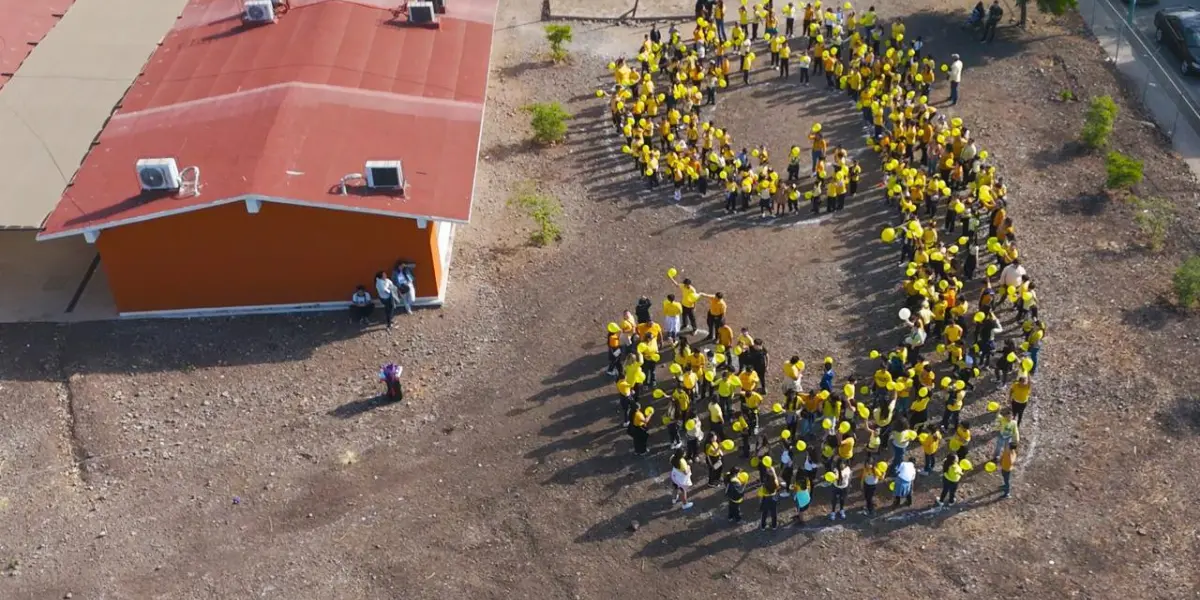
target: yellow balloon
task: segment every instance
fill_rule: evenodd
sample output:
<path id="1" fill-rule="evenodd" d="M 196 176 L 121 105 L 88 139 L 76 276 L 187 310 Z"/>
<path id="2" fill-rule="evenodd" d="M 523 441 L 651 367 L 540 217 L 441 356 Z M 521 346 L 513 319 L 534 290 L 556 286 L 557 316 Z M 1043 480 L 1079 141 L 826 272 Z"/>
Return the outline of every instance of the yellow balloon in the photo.
<path id="1" fill-rule="evenodd" d="M 655 389 L 652 393 L 652 396 L 657 399 L 661 399 L 661 398 L 665 397 L 666 394 L 664 390 L 659 389 Z"/>
<path id="2" fill-rule="evenodd" d="M 999 403 L 995 401 L 990 401 L 986 407 L 988 412 L 994 412 L 998 411 L 1000 407 Z"/>
<path id="3" fill-rule="evenodd" d="M 944 376 L 940 381 L 940 386 L 945 389 L 950 387 L 952 381 L 950 377 Z"/>
<path id="4" fill-rule="evenodd" d="M 680 375 L 682 372 L 682 366 L 677 363 L 672 363 L 669 367 L 669 371 L 674 375 Z"/>
<path id="5" fill-rule="evenodd" d="M 773 462 L 772 458 L 770 456 L 766 456 L 761 459 L 761 463 L 764 467 L 768 467 L 768 468 L 772 466 Z"/>
<path id="6" fill-rule="evenodd" d="M 985 471 L 990 473 L 997 471 L 997 466 L 994 462 L 988 461 L 984 467 Z"/>
<path id="7" fill-rule="evenodd" d="M 986 314 L 981 311 L 979 311 L 974 314 L 973 320 L 978 323 L 982 323 L 986 318 Z"/>
<path id="8" fill-rule="evenodd" d="M 723 450 L 728 451 L 732 451 L 735 447 L 733 440 L 726 439 L 722 441 L 720 445 Z"/>
<path id="9" fill-rule="evenodd" d="M 960 468 L 965 471 L 969 471 L 973 469 L 973 465 L 970 461 L 966 459 L 962 459 L 959 463 Z"/>
<path id="10" fill-rule="evenodd" d="M 737 479 L 740 483 L 745 484 L 749 481 L 749 474 L 743 471 L 737 474 Z"/>
<path id="11" fill-rule="evenodd" d="M 685 423 L 685 429 L 686 429 L 690 430 L 695 428 L 696 423 L 695 419 L 688 419 Z"/>
<path id="12" fill-rule="evenodd" d="M 1018 356 L 1014 353 L 1010 352 L 1005 357 L 1007 361 L 1011 363 L 1016 361 Z"/>
<path id="13" fill-rule="evenodd" d="M 882 230 L 881 235 L 881 240 L 886 243 L 892 243 L 896 238 L 896 232 L 894 228 L 889 227 Z"/>
<path id="14" fill-rule="evenodd" d="M 759 461 L 758 457 L 752 457 L 749 462 L 750 466 L 755 468 L 759 466 Z"/>
<path id="15" fill-rule="evenodd" d="M 792 435 L 791 430 L 786 429 L 781 432 L 781 437 L 783 440 L 787 440 L 791 438 Z"/>
<path id="16" fill-rule="evenodd" d="M 833 421 L 829 418 L 823 419 L 821 424 L 823 429 L 830 430 L 833 426 Z"/>
<path id="17" fill-rule="evenodd" d="M 662 424 L 665 426 L 669 425 L 671 422 L 671 418 L 668 416 L 663 416 L 661 420 Z"/>
<path id="18" fill-rule="evenodd" d="M 1026 372 L 1031 371 L 1034 365 L 1033 361 L 1030 357 L 1026 357 L 1021 360 L 1021 369 Z"/>
<path id="19" fill-rule="evenodd" d="M 678 270 L 672 267 L 667 270 L 667 275 L 669 278 L 673 278 L 677 276 L 678 272 Z"/>
<path id="20" fill-rule="evenodd" d="M 773 412 L 777 414 L 783 412 L 783 406 L 779 403 L 774 403 L 771 408 Z"/>
<path id="21" fill-rule="evenodd" d="M 801 440 L 796 443 L 795 447 L 797 451 L 802 452 L 806 450 L 807 446 L 805 442 L 806 441 Z"/>
<path id="22" fill-rule="evenodd" d="M 872 350 L 871 352 L 870 350 L 869 357 L 872 359 L 877 359 L 880 357 L 880 353 L 876 350 Z"/>
<path id="23" fill-rule="evenodd" d="M 839 433 L 845 434 L 849 432 L 851 428 L 850 423 L 844 421 L 839 424 L 838 429 Z"/>
<path id="24" fill-rule="evenodd" d="M 837 476 L 832 472 L 827 472 L 823 475 L 826 482 L 832 483 L 837 480 Z"/>
<path id="25" fill-rule="evenodd" d="M 856 409 L 857 413 L 860 417 L 864 419 L 868 418 L 870 413 L 868 407 L 862 403 L 858 403 Z"/>
<path id="26" fill-rule="evenodd" d="M 741 432 L 744 428 L 744 427 L 740 421 L 733 423 L 732 428 L 734 432 Z"/>
<path id="27" fill-rule="evenodd" d="M 607 331 L 611 333 L 618 333 L 620 330 L 619 326 L 613 322 L 609 322 L 606 327 Z"/>

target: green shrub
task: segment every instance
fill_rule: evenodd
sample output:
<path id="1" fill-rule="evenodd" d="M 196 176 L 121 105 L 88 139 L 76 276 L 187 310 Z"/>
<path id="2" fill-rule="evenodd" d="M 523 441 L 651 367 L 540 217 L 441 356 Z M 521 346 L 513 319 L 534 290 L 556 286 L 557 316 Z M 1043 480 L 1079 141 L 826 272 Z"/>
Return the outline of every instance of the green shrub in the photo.
<path id="1" fill-rule="evenodd" d="M 1105 163 L 1107 177 L 1105 186 L 1109 189 L 1128 190 L 1143 180 L 1143 162 L 1116 151 L 1111 151 L 1107 154 Z"/>
<path id="2" fill-rule="evenodd" d="M 1200 255 L 1189 257 L 1179 268 L 1173 278 L 1174 289 L 1180 305 L 1186 308 L 1190 308 L 1200 300 Z"/>
<path id="3" fill-rule="evenodd" d="M 1160 198 L 1153 198 L 1143 199 L 1134 197 L 1130 199 L 1135 209 L 1134 222 L 1138 226 L 1150 249 L 1156 251 L 1161 250 L 1165 242 L 1167 233 L 1174 216 L 1173 207 L 1169 202 Z"/>
<path id="4" fill-rule="evenodd" d="M 1071 90 L 1067 89 L 1060 90 L 1060 100 L 1065 102 L 1067 101 L 1071 101 L 1075 99 L 1075 95 Z"/>
<path id="5" fill-rule="evenodd" d="M 1085 118 L 1085 124 L 1081 134 L 1081 138 L 1085 145 L 1094 150 L 1107 146 L 1109 137 L 1112 132 L 1114 122 L 1118 112 L 1117 106 L 1111 97 L 1106 95 L 1098 97 L 1092 100 Z"/>
<path id="6" fill-rule="evenodd" d="M 572 117 L 558 102 L 552 103 L 536 103 L 527 106 L 523 109 L 531 115 L 531 127 L 536 141 L 543 144 L 553 144 L 563 140 L 567 131 L 566 120 Z"/>
<path id="7" fill-rule="evenodd" d="M 573 31 L 571 25 L 546 25 L 544 28 L 546 38 L 550 45 L 550 57 L 555 62 L 564 62 L 568 57 L 569 53 L 565 45 L 573 40 Z"/>
<path id="8" fill-rule="evenodd" d="M 545 246 L 561 239 L 561 229 L 558 224 L 557 217 L 561 215 L 561 205 L 556 199 L 538 191 L 535 185 L 530 182 L 526 182 L 519 187 L 517 191 L 508 201 L 509 206 L 522 211 L 533 220 L 536 227 L 535 231 L 530 235 L 530 241 L 540 247 Z"/>

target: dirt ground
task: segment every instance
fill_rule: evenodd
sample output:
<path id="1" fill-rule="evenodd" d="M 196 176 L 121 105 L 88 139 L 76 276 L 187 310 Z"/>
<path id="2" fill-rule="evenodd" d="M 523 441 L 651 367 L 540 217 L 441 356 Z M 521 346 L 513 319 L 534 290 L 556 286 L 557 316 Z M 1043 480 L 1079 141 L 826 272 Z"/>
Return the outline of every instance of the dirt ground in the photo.
<path id="1" fill-rule="evenodd" d="M 732 324 L 764 337 L 776 360 L 795 352 L 811 364 L 827 354 L 866 375 L 868 351 L 897 341 L 895 250 L 877 242 L 887 217 L 877 193 L 864 194 L 834 218 L 763 223 L 751 217 L 722 217 L 715 197 L 673 205 L 632 179 L 593 91 L 608 82 L 607 62 L 637 46 L 642 30 L 577 22 L 572 65 L 547 65 L 536 0 L 511 0 L 501 6 L 474 220 L 458 238 L 447 307 L 406 317 L 395 331 L 353 328 L 339 315 L 2 327 L 0 346 L 0 598 L 465 598 L 764 597 L 788 587 L 820 597 L 979 597 L 1186 598 L 1200 590 L 1200 510 L 1194 501 L 1200 427 L 1199 319 L 1171 308 L 1164 299 L 1175 264 L 1198 247 L 1196 184 L 1154 129 L 1145 125 L 1075 18 L 1038 23 L 1026 34 L 1006 27 L 993 45 L 980 46 L 956 28 L 966 6 L 919 0 L 904 10 L 881 5 L 884 17 L 904 17 L 911 35 L 924 35 L 933 54 L 963 53 L 963 101 L 951 111 L 967 120 L 1007 177 L 1019 237 L 1049 328 L 1012 500 L 997 502 L 998 477 L 979 472 L 965 479 L 961 507 L 933 510 L 934 481 L 919 480 L 913 509 L 767 533 L 726 525 L 717 496 L 702 490 L 691 513 L 669 510 L 664 432 L 652 432 L 653 456 L 637 460 L 616 421 L 610 380 L 603 376 L 603 326 L 645 293 L 656 299 L 670 290 L 663 272 L 671 265 L 730 300 Z M 779 157 L 818 120 L 852 151 L 863 144 L 848 101 L 822 88 L 779 84 L 765 68 L 750 87 L 733 86 L 718 100 L 717 115 L 740 143 L 766 142 Z M 1137 241 L 1131 208 L 1102 194 L 1103 162 L 1073 145 L 1088 98 L 1107 92 L 1122 103 L 1114 146 L 1146 160 L 1147 180 L 1138 192 L 1170 198 L 1179 215 L 1164 251 L 1152 254 Z M 530 179 L 564 203 L 564 239 L 551 249 L 531 248 L 526 221 L 504 205 L 510 191 Z M 558 100 L 575 114 L 568 143 L 543 151 L 530 146 L 522 105 Z M 405 364 L 409 402 L 381 407 L 372 403 L 380 363 Z M 979 424 L 993 391 L 970 398 L 966 415 Z M 1060 102 L 1063 88 L 1085 101 Z"/>

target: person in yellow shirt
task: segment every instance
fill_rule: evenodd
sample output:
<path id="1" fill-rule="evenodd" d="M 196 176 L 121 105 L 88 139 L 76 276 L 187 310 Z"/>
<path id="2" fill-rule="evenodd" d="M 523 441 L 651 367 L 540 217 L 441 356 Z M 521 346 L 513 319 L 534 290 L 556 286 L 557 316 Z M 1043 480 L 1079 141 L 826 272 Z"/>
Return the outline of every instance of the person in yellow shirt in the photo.
<path id="1" fill-rule="evenodd" d="M 697 303 L 701 297 L 701 293 L 694 287 L 690 278 L 686 278 L 680 283 L 676 282 L 672 276 L 671 282 L 679 286 L 681 294 L 680 299 L 681 309 L 681 328 L 695 332 L 697 328 L 697 322 L 695 316 L 695 308 Z"/>
<path id="2" fill-rule="evenodd" d="M 1015 441 L 1007 446 L 1000 458 L 1000 469 L 1002 477 L 1002 499 L 1006 499 L 1011 497 L 1011 475 L 1017 459 L 1017 453 L 1018 445 Z"/>
<path id="3" fill-rule="evenodd" d="M 782 9 L 782 13 L 785 19 L 785 35 L 790 38 L 794 35 L 795 15 L 796 8 L 793 2 L 788 2 Z"/>
<path id="4" fill-rule="evenodd" d="M 710 431 L 705 439 L 704 450 L 708 472 L 708 486 L 715 487 L 720 484 L 723 464 L 722 458 L 724 454 L 720 446 L 721 438 L 717 431 Z"/>
<path id="5" fill-rule="evenodd" d="M 1028 376 L 1023 374 L 1017 378 L 1010 388 L 1009 393 L 1012 414 L 1018 425 L 1020 425 L 1025 410 L 1030 399 L 1032 386 L 1031 380 Z"/>
<path id="6" fill-rule="evenodd" d="M 779 53 L 779 63 L 778 63 L 780 72 L 779 77 L 782 78 L 788 78 L 790 75 L 790 57 L 792 52 L 789 41 L 781 36 L 777 36 L 777 39 L 783 39 Z"/>
<path id="7" fill-rule="evenodd" d="M 963 469 L 956 454 L 949 454 L 943 465 L 943 485 L 941 493 L 936 503 L 937 506 L 952 505 L 956 502 L 956 494 L 959 483 L 963 475 Z"/>
<path id="8" fill-rule="evenodd" d="M 925 455 L 924 470 L 924 474 L 928 475 L 932 473 L 936 463 L 936 456 L 939 449 L 942 438 L 942 434 L 939 428 L 932 424 L 928 424 L 924 428 L 924 430 L 918 437 Z"/>
<path id="9" fill-rule="evenodd" d="M 709 308 L 706 321 L 707 323 L 707 334 L 703 341 L 711 341 L 715 339 L 716 331 L 725 324 L 727 309 L 727 304 L 721 291 L 714 294 L 700 294 L 709 300 Z"/>
<path id="10" fill-rule="evenodd" d="M 680 323 L 683 312 L 683 308 L 681 303 L 677 301 L 674 294 L 668 294 L 663 303 L 662 307 L 664 318 L 664 330 L 665 336 L 668 342 L 673 345 L 678 340 L 680 329 Z"/>

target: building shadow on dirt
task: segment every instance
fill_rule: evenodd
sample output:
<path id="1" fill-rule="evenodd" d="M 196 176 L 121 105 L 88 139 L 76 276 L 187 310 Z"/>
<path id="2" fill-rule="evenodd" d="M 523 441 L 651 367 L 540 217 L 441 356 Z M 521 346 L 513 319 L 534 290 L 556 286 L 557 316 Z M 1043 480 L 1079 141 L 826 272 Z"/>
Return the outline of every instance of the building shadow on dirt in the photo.
<path id="1" fill-rule="evenodd" d="M 308 359 L 321 347 L 361 336 L 365 332 L 378 329 L 380 325 L 364 327 L 348 323 L 344 312 L 199 319 L 132 320 L 65 324 L 36 323 L 0 325 L 0 380 L 35 381 L 58 381 L 72 374 L 121 373 L 143 373 L 185 371 L 210 367 L 289 363 Z M 403 335 L 405 318 L 397 318 L 397 335 Z"/>

